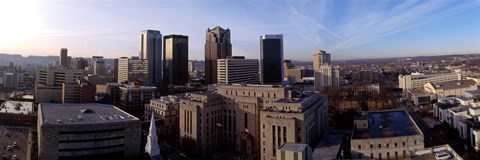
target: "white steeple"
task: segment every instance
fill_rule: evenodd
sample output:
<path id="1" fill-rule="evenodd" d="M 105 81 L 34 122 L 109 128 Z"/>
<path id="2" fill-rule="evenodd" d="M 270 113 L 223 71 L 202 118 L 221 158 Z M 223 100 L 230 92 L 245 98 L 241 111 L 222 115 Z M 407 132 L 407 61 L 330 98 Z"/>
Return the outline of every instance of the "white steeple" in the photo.
<path id="1" fill-rule="evenodd" d="M 151 121 L 149 130 L 149 134 L 147 138 L 147 142 L 145 148 L 145 152 L 149 154 L 152 159 L 162 159 L 160 153 L 160 149 L 158 143 L 158 139 L 156 129 L 154 114 L 152 113 Z"/>

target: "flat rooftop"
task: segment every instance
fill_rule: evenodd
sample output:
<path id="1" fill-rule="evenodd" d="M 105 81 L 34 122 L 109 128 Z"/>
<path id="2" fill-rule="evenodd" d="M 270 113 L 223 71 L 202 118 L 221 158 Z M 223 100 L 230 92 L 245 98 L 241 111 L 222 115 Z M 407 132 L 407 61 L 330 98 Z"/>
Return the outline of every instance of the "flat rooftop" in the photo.
<path id="1" fill-rule="evenodd" d="M 338 158 L 336 157 L 340 149 L 343 139 L 344 133 L 337 130 L 329 130 L 322 138 L 318 145 L 314 149 L 312 154 L 312 158 L 316 160 L 330 160 Z"/>
<path id="2" fill-rule="evenodd" d="M 376 111 L 368 113 L 368 128 L 364 129 L 360 129 L 358 128 L 354 129 L 352 139 L 360 139 L 377 138 L 394 137 L 415 135 L 422 134 L 415 125 L 408 115 L 406 111 L 402 110 L 389 110 L 387 111 Z"/>
<path id="3" fill-rule="evenodd" d="M 59 104 L 43 103 L 39 105 L 39 110 L 38 114 L 41 114 L 41 120 L 40 120 L 43 125 L 64 125 L 87 124 L 92 124 L 111 123 L 132 121 L 139 120 L 139 119 L 127 113 L 112 105 L 98 104 Z"/>
<path id="4" fill-rule="evenodd" d="M 3 113 L 21 114 L 32 114 L 34 113 L 33 108 L 33 102 L 19 101 L 7 101 L 3 107 L 1 109 L 0 107 L 0 112 Z"/>
<path id="5" fill-rule="evenodd" d="M 308 146 L 309 148 L 308 144 L 296 143 L 285 143 L 281 146 L 280 146 L 279 150 L 286 151 L 301 152 L 307 149 Z"/>

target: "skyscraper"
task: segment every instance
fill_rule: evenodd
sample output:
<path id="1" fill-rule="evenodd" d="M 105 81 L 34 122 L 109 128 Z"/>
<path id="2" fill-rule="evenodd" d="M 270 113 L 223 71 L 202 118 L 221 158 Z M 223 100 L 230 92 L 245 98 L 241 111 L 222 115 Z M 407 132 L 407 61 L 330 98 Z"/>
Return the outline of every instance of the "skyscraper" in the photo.
<path id="1" fill-rule="evenodd" d="M 104 61 L 103 56 L 92 56 L 92 64 L 94 72 L 94 75 L 104 75 L 105 69 L 105 59 Z"/>
<path id="2" fill-rule="evenodd" d="M 327 65 L 331 65 L 331 61 L 330 54 L 325 51 L 321 50 L 314 52 L 313 62 L 313 66 L 315 71 L 319 70 L 320 69 L 322 65 L 326 64 Z"/>
<path id="3" fill-rule="evenodd" d="M 232 55 L 232 51 L 230 37 L 230 31 L 228 28 L 225 30 L 218 26 L 212 29 L 207 28 L 206 34 L 205 53 L 205 84 L 212 84 L 217 82 L 217 59 L 224 59 Z"/>
<path id="4" fill-rule="evenodd" d="M 176 85 L 185 85 L 188 81 L 188 36 L 180 35 L 168 35 L 164 37 L 164 52 L 163 59 L 164 57 L 163 76 L 164 84 L 169 86 Z"/>
<path id="5" fill-rule="evenodd" d="M 60 55 L 60 61 L 59 61 L 61 66 L 65 67 L 69 67 L 68 60 L 68 49 L 66 48 L 61 48 Z"/>
<path id="6" fill-rule="evenodd" d="M 85 70 L 85 69 L 88 65 L 88 61 L 83 58 L 79 57 L 81 58 L 76 58 L 75 63 L 75 69 L 78 69 Z"/>
<path id="7" fill-rule="evenodd" d="M 160 31 L 152 30 L 146 30 L 141 32 L 140 37 L 140 48 L 139 55 L 140 59 L 147 59 L 148 61 L 148 72 L 149 82 L 157 86 L 161 85 L 162 75 L 162 35 Z"/>
<path id="8" fill-rule="evenodd" d="M 260 82 L 263 84 L 275 84 L 282 83 L 283 79 L 283 37 L 282 33 L 277 35 L 266 35 L 260 36 Z"/>

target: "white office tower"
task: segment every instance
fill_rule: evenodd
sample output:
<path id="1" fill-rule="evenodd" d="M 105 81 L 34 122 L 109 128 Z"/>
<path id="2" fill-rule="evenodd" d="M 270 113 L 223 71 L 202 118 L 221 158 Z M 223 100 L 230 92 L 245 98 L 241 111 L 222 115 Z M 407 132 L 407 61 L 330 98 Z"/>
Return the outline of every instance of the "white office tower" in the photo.
<path id="1" fill-rule="evenodd" d="M 230 84 L 237 83 L 254 84 L 258 84 L 259 80 L 259 76 L 258 72 L 259 68 L 259 63 L 258 59 L 246 59 L 242 56 L 235 56 L 233 57 L 229 57 L 225 59 L 217 59 L 217 82 L 220 84 Z"/>
<path id="2" fill-rule="evenodd" d="M 156 130 L 155 119 L 154 114 L 152 114 L 150 127 L 149 130 L 149 134 L 147 138 L 147 142 L 145 148 L 145 153 L 148 153 L 150 156 L 151 160 L 162 160 L 162 158 L 160 154 L 160 148 L 158 143 L 158 139 Z"/>
<path id="3" fill-rule="evenodd" d="M 317 70 L 315 70 L 314 77 L 314 84 L 315 90 L 322 90 L 329 87 L 339 87 L 339 68 L 337 67 L 332 66 L 328 65 L 323 65 Z"/>

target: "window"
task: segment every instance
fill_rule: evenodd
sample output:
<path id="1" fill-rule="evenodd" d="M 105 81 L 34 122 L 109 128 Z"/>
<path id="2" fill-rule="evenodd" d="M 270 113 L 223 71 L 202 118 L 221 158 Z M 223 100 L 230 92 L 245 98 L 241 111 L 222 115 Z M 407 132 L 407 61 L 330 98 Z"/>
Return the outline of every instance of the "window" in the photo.
<path id="1" fill-rule="evenodd" d="M 415 146 L 417 143 L 417 141 L 415 139 L 414 142 Z"/>
<path id="2" fill-rule="evenodd" d="M 403 146 L 407 145 L 405 144 L 407 143 L 403 142 Z"/>
<path id="3" fill-rule="evenodd" d="M 389 148 L 389 143 L 388 144 L 387 142 L 386 147 Z"/>
<path id="4" fill-rule="evenodd" d="M 397 143 L 394 143 L 394 146 L 397 147 Z"/>
<path id="5" fill-rule="evenodd" d="M 358 145 L 358 149 L 361 149 L 361 145 Z"/>
<path id="6" fill-rule="evenodd" d="M 373 148 L 373 144 L 370 144 L 370 148 Z"/>
<path id="7" fill-rule="evenodd" d="M 378 148 L 381 148 L 381 144 L 378 144 Z"/>

